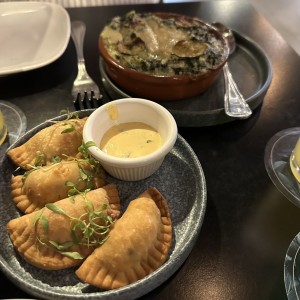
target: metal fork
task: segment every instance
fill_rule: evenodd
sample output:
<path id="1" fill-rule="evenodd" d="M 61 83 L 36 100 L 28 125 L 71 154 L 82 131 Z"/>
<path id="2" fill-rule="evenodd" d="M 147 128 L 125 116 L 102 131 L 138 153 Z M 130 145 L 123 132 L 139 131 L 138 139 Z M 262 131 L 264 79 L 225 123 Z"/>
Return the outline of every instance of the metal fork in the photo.
<path id="1" fill-rule="evenodd" d="M 78 73 L 76 78 L 73 84 L 72 91 L 73 100 L 74 106 L 76 110 L 99 107 L 102 103 L 101 102 L 102 94 L 101 96 L 99 88 L 97 85 L 88 74 L 86 70 L 85 63 L 83 48 L 84 39 L 86 30 L 85 24 L 81 21 L 73 21 L 71 24 L 71 35 L 73 39 L 75 46 L 77 54 L 78 66 Z"/>

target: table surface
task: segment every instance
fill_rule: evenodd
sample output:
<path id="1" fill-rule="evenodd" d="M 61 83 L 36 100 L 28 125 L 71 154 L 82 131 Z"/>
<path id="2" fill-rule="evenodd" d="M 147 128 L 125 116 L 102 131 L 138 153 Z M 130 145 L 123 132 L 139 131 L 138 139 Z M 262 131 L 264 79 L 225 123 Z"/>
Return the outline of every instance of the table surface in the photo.
<path id="1" fill-rule="evenodd" d="M 197 241 L 191 253 L 179 270 L 160 286 L 142 298 L 147 299 L 287 299 L 284 284 L 284 261 L 287 248 L 294 237 L 300 230 L 300 210 L 279 192 L 270 179 L 264 166 L 264 153 L 267 142 L 276 133 L 287 128 L 298 127 L 300 123 L 300 87 L 299 83 L 300 71 L 300 58 L 262 16 L 257 13 L 248 3 L 235 1 L 212 1 L 180 4 L 139 5 L 135 6 L 112 6 L 68 9 L 71 20 L 80 19 L 86 22 L 87 30 L 84 49 L 87 69 L 96 82 L 101 84 L 98 61 L 97 38 L 106 21 L 116 15 L 122 15 L 133 8 L 137 11 L 171 11 L 198 17 L 208 22 L 220 21 L 257 42 L 266 52 L 273 66 L 273 80 L 262 103 L 254 112 L 250 119 L 233 121 L 227 124 L 205 127 L 179 128 L 179 132 L 191 146 L 198 157 L 204 171 L 207 187 L 207 206 L 204 221 Z M 49 118 L 59 115 L 61 109 L 68 107 L 73 110 L 70 90 L 77 71 L 75 48 L 71 40 L 65 52 L 58 60 L 47 66 L 33 71 L 6 77 L 0 77 L 0 99 L 10 101 L 21 108 L 26 115 L 29 129 Z M 0 274 L 0 298 L 30 298 L 34 297 L 20 290 L 2 274 Z"/>

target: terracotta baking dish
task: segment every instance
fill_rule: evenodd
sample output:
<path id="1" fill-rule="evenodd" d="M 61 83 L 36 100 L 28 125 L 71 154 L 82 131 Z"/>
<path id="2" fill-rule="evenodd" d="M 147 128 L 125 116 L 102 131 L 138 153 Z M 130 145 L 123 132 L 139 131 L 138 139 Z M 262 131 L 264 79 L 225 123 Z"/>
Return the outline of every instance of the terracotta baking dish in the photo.
<path id="1" fill-rule="evenodd" d="M 181 21 L 196 22 L 207 28 L 207 31 L 213 35 L 221 43 L 224 50 L 224 54 L 221 61 L 211 69 L 207 70 L 207 72 L 199 74 L 187 74 L 167 76 L 157 75 L 135 70 L 131 68 L 125 67 L 112 57 L 108 52 L 101 34 L 99 36 L 99 51 L 104 61 L 104 67 L 105 71 L 112 81 L 121 89 L 132 96 L 140 97 L 152 100 L 157 102 L 164 101 L 172 101 L 185 99 L 202 93 L 208 89 L 216 80 L 220 74 L 223 66 L 227 60 L 229 51 L 224 37 L 214 28 L 210 25 L 198 19 L 183 15 L 171 13 L 158 13 L 153 13 L 153 14 L 163 19 L 175 18 Z"/>

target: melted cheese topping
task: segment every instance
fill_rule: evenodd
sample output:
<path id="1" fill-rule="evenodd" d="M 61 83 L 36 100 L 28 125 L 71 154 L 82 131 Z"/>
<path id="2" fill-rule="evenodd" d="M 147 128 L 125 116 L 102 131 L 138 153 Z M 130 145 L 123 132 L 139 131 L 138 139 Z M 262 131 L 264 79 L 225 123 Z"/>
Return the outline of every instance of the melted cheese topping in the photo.
<path id="1" fill-rule="evenodd" d="M 124 39 L 121 33 L 115 30 L 108 26 L 106 26 L 101 34 L 104 39 L 108 39 L 110 43 L 115 44 L 116 44 Z"/>
<path id="2" fill-rule="evenodd" d="M 147 33 L 144 33 L 141 37 L 144 41 L 148 50 L 154 54 L 156 54 L 163 58 L 167 58 L 171 55 L 173 51 L 173 47 L 180 41 L 184 40 L 188 38 L 187 33 L 181 30 L 179 30 L 174 26 L 167 26 L 157 23 L 157 20 L 153 19 L 146 19 L 146 22 L 148 31 L 152 31 L 153 34 L 151 35 L 155 37 L 155 43 L 151 38 L 148 44 L 146 39 Z M 157 47 L 153 47 L 154 44 Z"/>
<path id="3" fill-rule="evenodd" d="M 100 149 L 110 155 L 123 158 L 135 158 L 139 157 L 144 156 L 153 152 L 160 147 L 163 143 L 162 139 L 160 135 L 155 129 L 148 125 L 140 122 L 130 122 L 118 124 L 112 127 L 105 133 L 100 143 Z"/>

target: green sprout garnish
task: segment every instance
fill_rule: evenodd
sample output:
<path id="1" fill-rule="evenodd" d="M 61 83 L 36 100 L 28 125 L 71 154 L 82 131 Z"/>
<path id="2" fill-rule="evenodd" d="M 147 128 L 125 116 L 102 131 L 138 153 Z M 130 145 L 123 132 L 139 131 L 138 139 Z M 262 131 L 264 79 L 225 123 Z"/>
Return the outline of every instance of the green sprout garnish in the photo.
<path id="1" fill-rule="evenodd" d="M 62 158 L 60 156 L 56 155 L 57 156 L 53 156 L 51 159 L 51 163 L 54 163 L 52 164 L 57 163 L 58 163 L 62 161 Z"/>
<path id="2" fill-rule="evenodd" d="M 67 119 L 65 120 L 74 119 L 79 119 L 79 117 L 78 112 L 74 111 L 76 112 L 70 112 L 69 108 L 65 108 L 67 109 L 62 109 L 60 112 L 61 115 L 65 114 L 67 115 Z"/>
<path id="3" fill-rule="evenodd" d="M 35 168 L 37 166 L 44 165 L 46 162 L 46 155 L 40 151 L 39 152 L 38 150 L 37 155 L 35 159 L 34 164 Z"/>
<path id="4" fill-rule="evenodd" d="M 101 167 L 100 163 L 91 156 L 88 150 L 88 148 L 96 144 L 92 142 L 82 143 L 82 144 L 78 149 L 83 159 L 75 159 L 78 164 L 80 174 L 80 178 L 79 182 L 85 182 L 85 191 L 83 192 L 88 192 L 94 188 L 94 178 L 103 176 L 103 170 Z M 68 195 L 73 202 L 75 195 L 82 193 L 78 188 L 78 184 L 73 182 L 68 181 L 64 184 L 69 187 Z"/>
<path id="5" fill-rule="evenodd" d="M 63 110 L 60 112 L 66 112 L 67 114 L 66 122 L 63 123 L 62 126 L 68 126 L 67 128 L 60 132 L 63 134 L 70 133 L 75 131 L 77 126 L 76 122 L 69 121 L 69 120 L 74 119 L 79 119 L 78 113 L 76 112 L 72 112 L 72 113 L 67 109 L 68 110 Z M 27 168 L 35 169 L 35 167 L 39 166 L 43 166 L 47 164 L 47 155 L 41 151 L 37 151 L 35 159 L 33 165 L 29 164 L 26 164 Z M 56 163 L 61 161 L 62 159 L 59 155 L 55 155 L 50 159 L 51 163 Z M 56 123 L 60 121 L 52 121 L 52 122 Z"/>
<path id="6" fill-rule="evenodd" d="M 80 169 L 80 172 L 81 176 L 79 182 L 82 181 L 86 182 L 85 183 L 85 190 L 83 191 L 78 188 L 76 183 L 69 181 L 65 182 L 65 184 L 68 188 L 69 187 L 68 193 L 68 197 L 70 197 L 70 199 L 73 203 L 75 200 L 75 196 L 79 194 L 86 193 L 91 190 L 93 189 L 94 185 L 94 180 L 93 182 L 94 176 L 92 173 L 88 175 L 86 173 L 85 174 L 83 169 Z M 80 165 L 79 168 L 81 168 Z"/>
<path id="7" fill-rule="evenodd" d="M 107 213 L 108 205 L 103 205 L 100 209 L 95 209 L 93 203 L 87 199 L 86 194 L 95 187 L 95 177 L 103 177 L 103 170 L 99 162 L 90 155 L 88 148 L 97 145 L 92 141 L 85 143 L 83 141 L 78 149 L 79 153 L 78 158 L 72 157 L 65 155 L 58 156 L 58 155 L 53 156 L 50 161 L 52 165 L 60 163 L 64 159 L 77 161 L 80 177 L 76 182 L 66 181 L 65 184 L 68 188 L 68 196 L 73 204 L 76 201 L 75 196 L 79 195 L 85 200 L 85 212 L 79 218 L 68 215 L 65 211 L 55 204 L 51 203 L 46 204 L 44 208 L 36 213 L 33 223 L 36 236 L 36 244 L 51 247 L 63 255 L 75 259 L 81 259 L 85 258 L 82 254 L 70 249 L 75 246 L 95 247 L 104 243 L 108 237 L 109 230 L 116 220 L 114 216 Z M 53 213 L 62 215 L 70 220 L 70 234 L 71 240 L 63 243 L 58 243 L 57 241 L 49 240 L 48 235 L 50 225 L 46 216 L 43 214 L 46 208 L 52 211 Z M 30 173 L 43 167 L 47 164 L 47 158 L 45 153 L 38 151 L 35 159 L 33 165 L 28 164 L 27 167 L 31 168 L 24 173 L 22 178 L 23 184 Z M 77 113 L 70 113 L 67 109 L 67 120 L 63 125 L 68 127 L 60 133 L 62 134 L 72 132 L 76 129 L 77 124 L 68 120 L 72 118 L 79 118 Z M 82 192 L 82 185 L 84 189 Z"/>
<path id="8" fill-rule="evenodd" d="M 61 132 L 61 134 L 69 133 L 75 131 L 76 129 L 76 124 L 72 122 L 66 122 L 62 124 L 64 126 L 68 126 L 66 129 Z"/>
<path id="9" fill-rule="evenodd" d="M 47 234 L 49 230 L 49 226 L 47 218 L 43 216 L 44 208 L 36 214 L 34 221 L 35 230 L 37 243 L 45 246 L 45 245 L 54 249 L 63 255 L 76 259 L 82 259 L 85 257 L 80 253 L 75 251 L 71 251 L 71 247 L 75 246 L 96 247 L 103 244 L 107 240 L 109 231 L 115 220 L 114 215 L 110 216 L 106 212 L 108 208 L 108 204 L 103 204 L 101 208 L 96 209 L 91 201 L 88 201 L 84 195 L 85 201 L 85 212 L 78 218 L 70 216 L 62 209 L 52 202 L 44 206 L 56 214 L 62 215 L 69 219 L 70 223 L 70 232 L 71 240 L 63 243 L 62 244 L 47 238 Z M 37 231 L 39 222 L 41 224 L 43 231 L 43 235 L 39 237 Z"/>
<path id="10" fill-rule="evenodd" d="M 67 114 L 67 116 L 66 121 L 70 121 L 72 119 L 79 119 L 79 117 L 78 112 L 70 112 L 68 108 L 60 111 L 61 114 Z M 74 122 L 66 122 L 62 125 L 66 126 L 70 126 L 61 132 L 62 134 L 69 133 L 75 131 L 76 127 L 76 123 Z"/>
<path id="11" fill-rule="evenodd" d="M 75 203 L 75 196 L 80 195 L 85 201 L 85 213 L 78 218 L 72 217 L 54 203 L 49 203 L 44 206 L 56 214 L 62 215 L 70 220 L 70 232 L 71 240 L 61 244 L 56 241 L 52 241 L 47 238 L 49 229 L 49 224 L 47 219 L 43 214 L 45 208 L 39 211 L 34 218 L 34 225 L 36 236 L 36 241 L 38 245 L 42 245 L 50 247 L 54 249 L 63 255 L 75 259 L 84 259 L 84 256 L 78 252 L 69 250 L 74 246 L 80 246 L 93 247 L 103 244 L 106 240 L 111 227 L 115 221 L 115 217 L 107 214 L 108 205 L 103 205 L 100 209 L 96 209 L 91 201 L 88 201 L 86 196 L 88 192 L 94 188 L 94 178 L 100 176 L 103 171 L 99 162 L 90 155 L 88 148 L 96 144 L 93 142 L 82 143 L 82 145 L 78 148 L 81 158 L 67 157 L 65 158 L 73 159 L 77 162 L 79 169 L 80 177 L 77 183 L 69 181 L 64 183 L 68 188 L 69 186 L 68 195 L 72 203 Z M 41 167 L 39 166 L 33 166 L 33 170 L 27 171 L 24 175 L 24 181 L 30 172 Z M 85 182 L 85 188 L 82 192 L 79 187 L 79 183 Z M 38 236 L 38 223 L 42 227 L 42 232 L 41 236 Z M 53 157 L 52 162 L 60 162 L 61 157 Z"/>
<path id="12" fill-rule="evenodd" d="M 69 187 L 68 195 L 73 201 L 74 196 L 81 193 L 81 190 L 79 190 L 78 185 L 85 181 L 84 187 L 88 191 L 95 187 L 94 180 L 97 177 L 103 177 L 103 170 L 101 167 L 100 162 L 94 159 L 89 153 L 88 148 L 95 145 L 92 141 L 87 143 L 82 143 L 78 150 L 82 158 L 78 159 L 73 157 L 69 157 L 64 155 L 65 159 L 72 160 L 76 161 L 79 169 L 80 177 L 77 183 L 75 183 L 68 181 L 64 184 Z M 26 171 L 23 175 L 22 180 L 24 185 L 24 183 L 29 174 L 35 170 L 42 168 L 46 164 L 41 164 L 41 162 L 44 162 L 44 155 L 41 153 L 39 153 L 35 161 L 35 165 L 30 165 L 30 170 Z M 52 164 L 60 163 L 63 159 L 59 156 L 55 156 L 50 159 Z"/>
<path id="13" fill-rule="evenodd" d="M 96 146 L 96 143 L 92 141 L 87 141 L 89 142 L 83 143 L 82 144 L 78 149 L 80 153 L 81 153 L 83 157 L 87 159 L 87 158 L 90 159 L 91 157 L 91 156 L 88 150 L 89 147 Z"/>

